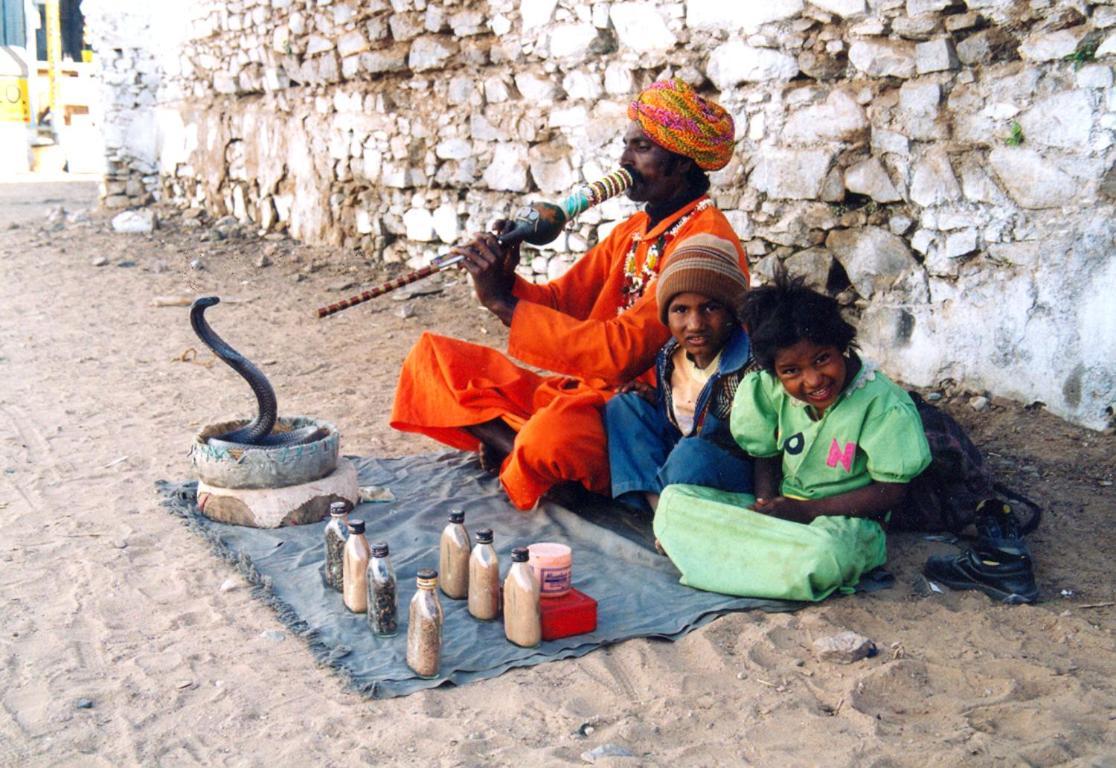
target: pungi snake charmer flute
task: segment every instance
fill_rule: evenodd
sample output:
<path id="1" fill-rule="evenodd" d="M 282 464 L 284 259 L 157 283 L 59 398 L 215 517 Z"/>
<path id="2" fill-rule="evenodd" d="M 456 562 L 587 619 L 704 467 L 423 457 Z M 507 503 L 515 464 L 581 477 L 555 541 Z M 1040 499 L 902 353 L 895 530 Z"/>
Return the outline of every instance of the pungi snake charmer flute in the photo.
<path id="1" fill-rule="evenodd" d="M 620 168 L 598 180 L 578 188 L 558 205 L 547 203 L 533 203 L 518 210 L 510 228 L 496 237 L 504 245 L 526 242 L 535 245 L 543 245 L 554 240 L 567 223 L 584 211 L 624 192 L 632 183 L 632 177 L 626 169 Z M 445 259 L 436 260 L 427 266 L 385 282 L 376 287 L 316 310 L 319 319 L 369 300 L 448 268 L 462 262 L 463 256 L 453 256 Z"/>

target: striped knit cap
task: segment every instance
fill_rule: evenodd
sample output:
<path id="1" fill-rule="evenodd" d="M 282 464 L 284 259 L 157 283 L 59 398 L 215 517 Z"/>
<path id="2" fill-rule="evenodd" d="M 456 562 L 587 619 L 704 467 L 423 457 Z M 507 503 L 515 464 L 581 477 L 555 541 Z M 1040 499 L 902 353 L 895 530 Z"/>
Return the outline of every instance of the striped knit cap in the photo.
<path id="1" fill-rule="evenodd" d="M 709 234 L 699 234 L 679 242 L 665 262 L 657 280 L 656 297 L 658 302 L 660 319 L 666 326 L 669 306 L 674 297 L 682 293 L 697 293 L 721 303 L 736 315 L 737 305 L 748 288 L 748 279 L 739 264 L 737 251 L 729 241 Z"/>
<path id="2" fill-rule="evenodd" d="M 698 95 L 690 86 L 680 80 L 654 82 L 629 105 L 628 118 L 639 123 L 645 134 L 659 145 L 677 154 L 692 158 L 702 170 L 713 171 L 723 168 L 731 158 L 734 147 L 735 129 L 732 117 L 719 105 Z"/>

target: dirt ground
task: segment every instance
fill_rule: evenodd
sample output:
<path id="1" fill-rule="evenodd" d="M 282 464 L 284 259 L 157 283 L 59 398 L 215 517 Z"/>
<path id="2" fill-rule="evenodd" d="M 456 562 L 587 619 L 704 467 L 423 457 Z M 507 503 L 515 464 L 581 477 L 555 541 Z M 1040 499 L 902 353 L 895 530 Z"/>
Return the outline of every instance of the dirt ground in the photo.
<path id="1" fill-rule="evenodd" d="M 971 429 L 1002 480 L 1043 504 L 1047 516 L 1031 539 L 1043 601 L 1033 606 L 1001 607 L 978 593 L 934 592 L 918 574 L 926 557 L 951 545 L 901 533 L 888 538 L 895 587 L 781 614 L 746 613 L 726 616 L 674 643 L 639 639 L 461 688 L 439 689 L 388 701 L 367 701 L 347 691 L 249 590 L 243 578 L 157 505 L 153 482 L 189 476 L 188 443 L 199 426 L 252 411 L 251 394 L 232 372 L 202 349 L 189 328 L 186 306 L 155 306 L 211 292 L 226 300 L 208 314 L 217 331 L 265 369 L 278 392 L 282 413 L 314 415 L 341 425 L 344 452 L 385 456 L 431 451 L 435 443 L 389 430 L 387 420 L 399 363 L 424 328 L 498 346 L 505 340 L 500 324 L 476 306 L 462 277 L 451 274 L 437 294 L 407 298 L 400 292 L 318 322 L 312 310 L 388 276 L 356 255 L 246 234 L 161 209 L 162 225 L 151 235 L 114 235 L 89 183 L 0 185 L 0 766 L 580 765 L 592 749 L 610 744 L 632 754 L 597 758 L 596 765 L 917 766 L 1116 766 L 1116 581 L 1112 564 L 1116 461 L 1114 437 L 1071 426 L 1038 409 L 996 399 L 981 413 L 968 405 L 973 393 L 946 387 L 944 405 Z M 810 642 L 846 628 L 873 638 L 881 654 L 847 666 L 815 660 Z"/>

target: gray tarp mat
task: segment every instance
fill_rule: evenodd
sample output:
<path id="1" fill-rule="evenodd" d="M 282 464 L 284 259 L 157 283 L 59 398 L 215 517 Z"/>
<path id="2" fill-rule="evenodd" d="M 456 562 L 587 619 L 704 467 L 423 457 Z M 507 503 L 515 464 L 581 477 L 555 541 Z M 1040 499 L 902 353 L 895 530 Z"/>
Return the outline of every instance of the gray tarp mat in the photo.
<path id="1" fill-rule="evenodd" d="M 797 603 L 726 596 L 683 587 L 671 562 L 650 548 L 649 524 L 610 504 L 589 504 L 575 513 L 549 501 L 527 514 L 511 507 L 497 481 L 482 471 L 473 456 L 459 452 L 386 459 L 349 457 L 357 466 L 361 485 L 382 485 L 393 491 L 395 502 L 361 504 L 350 517 L 366 520 L 368 541 L 388 541 L 399 587 L 400 633 L 392 638 L 378 638 L 370 632 L 364 614 L 352 614 L 344 607 L 340 594 L 326 587 L 321 577 L 324 523 L 276 529 L 257 529 L 213 522 L 199 513 L 194 503 L 196 483 L 158 484 L 166 506 L 211 543 L 216 552 L 236 564 L 292 631 L 303 636 L 319 659 L 335 668 L 353 688 L 373 698 L 388 698 L 447 683 L 462 684 L 499 675 L 507 669 L 584 655 L 603 645 L 635 637 L 677 638 L 728 611 L 755 609 L 783 611 L 800 607 Z M 469 615 L 464 601 L 451 600 L 438 593 L 446 616 L 440 678 L 417 679 L 405 663 L 406 618 L 418 568 L 437 567 L 439 536 L 451 508 L 464 508 L 469 531 L 492 527 L 503 573 L 510 564 L 510 549 L 540 541 L 560 541 L 573 547 L 573 585 L 598 601 L 598 627 L 594 633 L 545 642 L 536 649 L 522 649 L 506 641 L 501 622 L 478 622 Z"/>

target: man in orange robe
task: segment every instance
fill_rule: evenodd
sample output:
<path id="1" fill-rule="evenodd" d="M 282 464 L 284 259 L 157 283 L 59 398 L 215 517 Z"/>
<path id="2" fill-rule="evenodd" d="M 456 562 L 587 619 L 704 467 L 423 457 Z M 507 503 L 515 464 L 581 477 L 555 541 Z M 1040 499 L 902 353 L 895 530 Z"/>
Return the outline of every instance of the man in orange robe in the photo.
<path id="1" fill-rule="evenodd" d="M 507 355 L 558 375 L 541 375 L 519 366 L 497 350 L 425 332 L 404 361 L 391 417 L 392 428 L 424 434 L 454 448 L 481 451 L 482 464 L 499 465 L 499 477 L 511 501 L 520 509 L 532 509 L 543 494 L 562 481 L 575 481 L 591 492 L 609 495 L 610 479 L 601 409 L 618 386 L 647 373 L 670 333 L 659 320 L 654 290 L 646 290 L 676 242 L 701 232 L 729 240 L 737 247 L 742 268 L 748 273 L 744 251 L 726 219 L 706 194 L 710 183 L 705 172 L 726 166 L 734 146 L 733 120 L 724 109 L 678 81 L 654 83 L 631 104 L 620 164 L 634 176 L 627 196 L 646 208 L 622 222 L 558 279 L 539 286 L 515 275 L 519 247 L 503 247 L 492 233 L 478 233 L 472 242 L 455 250 L 472 276 L 478 300 L 510 328 Z"/>

